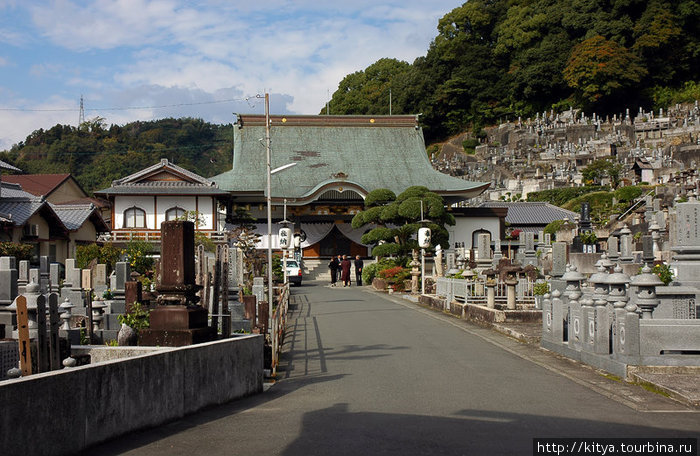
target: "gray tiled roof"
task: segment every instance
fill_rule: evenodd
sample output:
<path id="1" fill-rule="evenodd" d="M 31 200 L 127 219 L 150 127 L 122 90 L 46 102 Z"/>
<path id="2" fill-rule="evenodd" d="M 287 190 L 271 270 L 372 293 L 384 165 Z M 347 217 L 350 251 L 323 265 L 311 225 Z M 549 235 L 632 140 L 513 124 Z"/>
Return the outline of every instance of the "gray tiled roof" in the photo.
<path id="1" fill-rule="evenodd" d="M 180 181 L 151 181 L 123 184 L 116 184 L 116 180 L 114 185 L 108 188 L 94 192 L 97 195 L 126 195 L 130 194 L 135 195 L 147 193 L 148 194 L 165 194 L 184 195 L 188 194 L 207 195 L 225 195 L 228 193 L 212 185 L 196 184 Z"/>
<path id="2" fill-rule="evenodd" d="M 0 214 L 16 226 L 20 226 L 25 224 L 29 218 L 33 215 L 46 203 L 42 197 L 37 197 L 21 189 L 21 185 L 3 182 L 1 185 L 0 196 Z"/>
<path id="3" fill-rule="evenodd" d="M 90 204 L 55 205 L 50 203 L 50 205 L 56 214 L 57 214 L 67 229 L 71 231 L 79 229 L 89 218 L 95 210 L 94 205 Z"/>
<path id="4" fill-rule="evenodd" d="M 106 189 L 95 191 L 95 195 L 129 195 L 152 194 L 188 195 L 194 194 L 214 196 L 228 193 L 216 187 L 212 181 L 171 163 L 166 159 L 162 159 L 159 163 L 125 177 L 112 182 L 112 186 Z M 166 172 L 178 176 L 185 180 L 148 180 L 149 177 L 162 172 Z"/>
<path id="5" fill-rule="evenodd" d="M 450 194 L 464 198 L 480 194 L 490 183 L 467 181 L 444 174 L 432 168 L 426 153 L 422 131 L 412 116 L 271 116 L 271 169 L 291 163 L 298 164 L 271 177 L 272 197 L 304 200 L 310 198 L 324 186 L 333 184 L 359 187 L 367 192 L 381 188 L 388 188 L 397 194 L 414 185 L 421 185 L 442 194 Z M 234 129 L 234 157 L 232 170 L 210 178 L 222 189 L 241 194 L 263 193 L 266 183 L 266 148 L 260 138 L 265 138 L 265 123 L 252 116 L 239 116 L 239 127 Z"/>
<path id="6" fill-rule="evenodd" d="M 0 213 L 8 215 L 13 224 L 17 226 L 24 225 L 30 217 L 36 213 L 46 203 L 40 199 L 30 200 L 13 198 L 9 199 L 2 198 L 0 201 Z"/>
<path id="7" fill-rule="evenodd" d="M 522 225 L 546 225 L 556 220 L 562 220 L 566 218 L 573 221 L 577 215 L 576 213 L 553 205 L 545 202 L 487 202 L 482 204 L 478 207 L 504 207 L 508 208 L 508 213 L 505 219 L 506 222 L 513 226 Z"/>
<path id="8" fill-rule="evenodd" d="M 5 162 L 0 160 L 0 168 L 5 169 L 12 171 L 21 172 L 21 170 Z"/>

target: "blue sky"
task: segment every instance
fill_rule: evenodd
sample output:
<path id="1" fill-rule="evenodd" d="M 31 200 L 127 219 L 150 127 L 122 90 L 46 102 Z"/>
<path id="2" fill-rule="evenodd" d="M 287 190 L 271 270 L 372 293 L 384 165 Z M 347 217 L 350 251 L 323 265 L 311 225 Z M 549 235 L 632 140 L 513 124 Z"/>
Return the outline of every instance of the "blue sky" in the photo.
<path id="1" fill-rule="evenodd" d="M 135 120 L 151 120 L 166 117 L 198 117 L 214 123 L 231 123 L 234 113 L 257 113 L 264 108 L 254 95 L 270 92 L 272 114 L 318 114 L 345 75 L 363 69 L 383 56 L 410 61 L 426 53 L 440 18 L 463 2 L 452 0 L 413 0 L 325 2 L 320 0 L 279 1 L 215 0 L 192 2 L 177 0 L 100 0 L 89 2 L 70 0 L 41 1 L 31 0 L 0 0 L 0 150 L 6 149 L 39 128 L 48 128 L 58 123 L 76 125 L 79 117 L 79 99 L 83 95 L 86 119 L 102 116 L 107 124 L 122 124 Z"/>

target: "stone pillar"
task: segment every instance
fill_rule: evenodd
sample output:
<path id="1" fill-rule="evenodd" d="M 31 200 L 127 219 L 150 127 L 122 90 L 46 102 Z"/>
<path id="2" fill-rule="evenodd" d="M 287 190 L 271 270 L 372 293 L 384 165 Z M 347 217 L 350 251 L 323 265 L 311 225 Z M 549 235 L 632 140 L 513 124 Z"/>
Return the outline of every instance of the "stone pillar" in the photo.
<path id="1" fill-rule="evenodd" d="M 493 309 L 495 308 L 495 296 L 496 280 L 488 279 L 485 284 L 486 288 L 487 300 L 487 307 Z"/>
<path id="2" fill-rule="evenodd" d="M 507 289 L 507 310 L 516 310 L 516 286 L 518 282 L 516 278 L 512 276 L 506 278 L 505 282 Z"/>
<path id="3" fill-rule="evenodd" d="M 439 244 L 436 248 L 435 265 L 436 276 L 439 277 L 444 277 L 443 258 L 443 253 L 442 249 Z"/>
<path id="4" fill-rule="evenodd" d="M 195 295 L 199 289 L 195 282 L 194 251 L 194 223 L 187 221 L 166 221 L 161 226 L 161 247 L 160 280 L 157 289 L 158 293 L 158 307 L 150 312 L 150 328 L 141 330 L 139 334 L 139 345 L 182 346 L 212 340 L 216 334 L 215 329 L 208 326 L 208 312 L 197 304 L 199 298 Z"/>
<path id="5" fill-rule="evenodd" d="M 552 330 L 552 341 L 560 345 L 568 339 L 568 334 L 564 331 L 568 313 L 561 298 L 561 292 L 556 289 L 551 292 L 552 324 L 551 322 Z"/>
<path id="6" fill-rule="evenodd" d="M 633 263 L 632 248 L 632 241 L 633 241 L 631 232 L 626 224 L 625 224 L 620 232 L 620 254 L 619 261 L 622 263 Z"/>
<path id="7" fill-rule="evenodd" d="M 418 260 L 418 252 L 414 249 L 412 252 L 412 261 L 410 262 L 411 270 L 411 294 L 419 294 L 419 277 L 421 273 L 419 268 L 420 264 Z"/>
<path id="8" fill-rule="evenodd" d="M 542 297 L 542 341 L 552 342 L 554 341 L 553 334 L 553 321 L 552 308 L 551 293 L 545 293 Z"/>

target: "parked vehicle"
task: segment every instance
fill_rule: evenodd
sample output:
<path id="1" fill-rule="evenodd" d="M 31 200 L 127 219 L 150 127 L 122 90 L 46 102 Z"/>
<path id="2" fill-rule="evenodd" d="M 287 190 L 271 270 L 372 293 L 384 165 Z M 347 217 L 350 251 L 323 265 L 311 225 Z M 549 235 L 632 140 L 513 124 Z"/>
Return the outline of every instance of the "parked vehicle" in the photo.
<path id="1" fill-rule="evenodd" d="M 287 277 L 290 284 L 293 284 L 297 286 L 301 286 L 302 280 L 302 271 L 301 267 L 297 261 L 293 259 L 285 259 Z"/>

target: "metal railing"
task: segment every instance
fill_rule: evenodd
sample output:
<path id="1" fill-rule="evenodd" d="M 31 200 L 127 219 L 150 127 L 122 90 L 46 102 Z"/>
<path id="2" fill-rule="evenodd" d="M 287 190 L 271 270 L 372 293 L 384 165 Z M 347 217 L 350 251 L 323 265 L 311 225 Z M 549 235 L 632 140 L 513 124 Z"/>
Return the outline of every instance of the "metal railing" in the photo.
<path id="1" fill-rule="evenodd" d="M 281 290 L 277 299 L 276 307 L 273 313 L 271 324 L 270 335 L 271 350 L 272 354 L 271 367 L 272 374 L 274 377 L 279 362 L 279 358 L 284 340 L 289 304 L 289 282 L 278 288 Z"/>
<path id="2" fill-rule="evenodd" d="M 114 242 L 147 241 L 145 242 L 159 243 L 161 239 L 161 230 L 121 230 L 119 231 L 112 231 L 110 235 L 102 237 L 106 240 Z M 202 234 L 216 243 L 225 243 L 227 239 L 227 235 L 226 232 L 214 231 L 201 231 L 199 230 L 195 232 Z"/>

